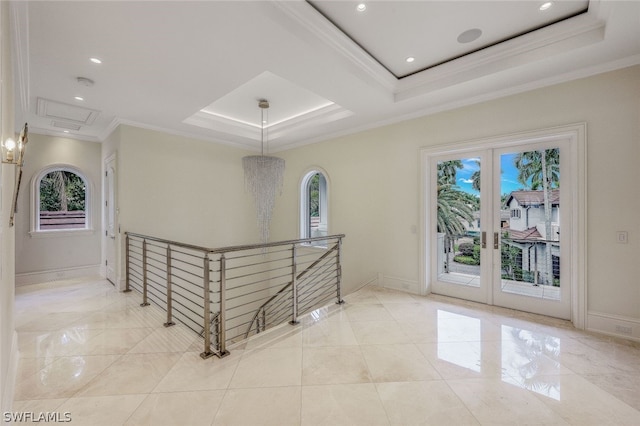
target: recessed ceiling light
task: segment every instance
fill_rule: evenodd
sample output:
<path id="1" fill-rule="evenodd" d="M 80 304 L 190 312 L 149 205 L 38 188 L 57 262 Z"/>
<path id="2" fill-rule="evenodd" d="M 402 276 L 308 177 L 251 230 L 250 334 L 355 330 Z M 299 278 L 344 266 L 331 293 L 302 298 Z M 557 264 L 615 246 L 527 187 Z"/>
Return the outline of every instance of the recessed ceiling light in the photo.
<path id="1" fill-rule="evenodd" d="M 552 2 L 544 2 L 539 8 L 540 11 L 543 11 L 548 9 L 552 6 Z"/>
<path id="2" fill-rule="evenodd" d="M 102 62 L 102 60 L 98 58 L 94 57 L 92 57 L 91 56 L 90 61 L 96 64 L 101 64 Z"/>
<path id="3" fill-rule="evenodd" d="M 82 85 L 88 87 L 90 87 L 94 85 L 94 81 L 86 77 L 77 77 L 77 82 Z"/>
<path id="4" fill-rule="evenodd" d="M 479 28 L 476 28 L 465 31 L 458 36 L 457 40 L 458 42 L 463 44 L 472 42 L 478 39 L 482 34 L 482 30 L 478 29 Z"/>
<path id="5" fill-rule="evenodd" d="M 66 133 L 69 133 L 69 130 L 65 130 L 62 132 Z"/>
<path id="6" fill-rule="evenodd" d="M 85 98 L 78 96 L 76 96 L 73 98 L 79 101 L 83 101 L 84 99 Z"/>
<path id="7" fill-rule="evenodd" d="M 404 60 L 408 63 L 411 63 L 415 61 L 415 58 L 411 56 L 408 57 Z"/>
<path id="8" fill-rule="evenodd" d="M 362 3 L 361 3 L 357 5 L 356 10 L 359 12 L 363 12 L 365 11 L 367 7 L 366 4 Z"/>

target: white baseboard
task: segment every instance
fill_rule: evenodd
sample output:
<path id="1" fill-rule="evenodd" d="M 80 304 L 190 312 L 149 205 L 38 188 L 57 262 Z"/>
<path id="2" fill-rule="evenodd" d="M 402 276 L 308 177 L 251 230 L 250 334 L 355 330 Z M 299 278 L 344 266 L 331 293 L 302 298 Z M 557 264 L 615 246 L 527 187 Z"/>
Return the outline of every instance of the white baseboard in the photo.
<path id="1" fill-rule="evenodd" d="M 392 289 L 407 292 L 412 294 L 421 295 L 420 285 L 419 281 L 408 280 L 401 278 L 386 276 L 379 272 L 377 281 L 377 285 L 384 288 Z"/>
<path id="2" fill-rule="evenodd" d="M 640 341 L 640 319 L 592 311 L 588 311 L 587 316 L 587 323 L 586 328 L 588 331 L 592 331 L 635 341 Z"/>
<path id="3" fill-rule="evenodd" d="M 81 267 L 67 268 L 47 271 L 17 274 L 15 280 L 16 286 L 28 285 L 74 278 L 78 278 L 88 276 L 101 276 L 101 264 Z"/>
<path id="4" fill-rule="evenodd" d="M 19 359 L 18 344 L 18 337 L 17 332 L 14 331 L 11 343 L 10 358 L 9 358 L 7 374 L 5 383 L 1 383 L 3 387 L 2 392 L 2 398 L 0 412 L 11 412 L 15 393 L 15 387 L 16 383 Z"/>

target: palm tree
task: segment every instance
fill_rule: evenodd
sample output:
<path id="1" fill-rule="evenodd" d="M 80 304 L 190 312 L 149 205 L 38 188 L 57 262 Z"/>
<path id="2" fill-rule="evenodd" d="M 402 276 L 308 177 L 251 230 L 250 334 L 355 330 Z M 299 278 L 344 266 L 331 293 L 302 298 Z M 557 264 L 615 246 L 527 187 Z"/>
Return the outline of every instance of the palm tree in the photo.
<path id="1" fill-rule="evenodd" d="M 467 229 L 466 225 L 461 221 L 463 220 L 470 224 L 474 220 L 473 215 L 473 210 L 466 195 L 454 185 L 448 184 L 438 185 L 437 202 L 437 222 L 438 232 L 442 232 L 451 237 L 465 233 Z"/>
<path id="2" fill-rule="evenodd" d="M 546 267 L 546 277 L 545 281 L 548 285 L 553 283 L 553 263 L 551 249 L 551 218 L 552 208 L 550 200 L 550 193 L 552 189 L 559 187 L 560 171 L 560 165 L 559 148 L 541 150 L 518 153 L 514 159 L 515 166 L 518 170 L 518 181 L 536 191 L 542 187 L 545 213 Z"/>
<path id="3" fill-rule="evenodd" d="M 453 160 L 438 163 L 437 210 L 437 231 L 445 234 L 445 254 L 451 251 L 455 236 L 464 234 L 467 230 L 467 226 L 462 222 L 465 221 L 469 224 L 473 222 L 473 209 L 477 202 L 477 198 L 459 189 L 456 183 L 456 175 L 458 170 L 463 168 L 463 164 L 461 160 Z M 448 270 L 449 255 L 445 255 L 445 264 Z"/>
<path id="4" fill-rule="evenodd" d="M 68 211 L 68 202 L 67 195 L 66 191 L 67 181 L 66 177 L 63 171 L 57 170 L 52 173 L 53 182 L 55 193 L 58 195 L 60 203 L 60 207 L 59 211 Z"/>
<path id="5" fill-rule="evenodd" d="M 437 167 L 438 179 L 438 185 L 448 184 L 455 185 L 456 183 L 456 175 L 458 170 L 463 168 L 462 160 L 452 160 L 448 161 L 439 162 Z"/>
<path id="6" fill-rule="evenodd" d="M 480 160 L 476 159 L 473 161 L 477 164 L 478 170 L 474 171 L 472 175 L 471 176 L 472 184 L 472 188 L 477 191 L 480 192 L 480 167 L 481 165 Z"/>

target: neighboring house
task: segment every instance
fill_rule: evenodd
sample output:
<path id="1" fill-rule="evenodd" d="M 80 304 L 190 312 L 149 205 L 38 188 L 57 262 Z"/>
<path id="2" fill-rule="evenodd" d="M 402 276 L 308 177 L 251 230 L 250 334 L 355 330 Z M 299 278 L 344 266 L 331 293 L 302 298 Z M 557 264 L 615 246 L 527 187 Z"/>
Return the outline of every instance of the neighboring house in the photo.
<path id="1" fill-rule="evenodd" d="M 466 221 L 462 219 L 461 221 L 467 229 L 467 234 L 474 236 L 479 236 L 481 232 L 481 228 L 480 211 L 474 211 L 473 214 L 474 221 L 470 224 Z M 500 218 L 501 228 L 504 229 L 509 227 L 510 214 L 509 210 L 500 210 Z"/>
<path id="2" fill-rule="evenodd" d="M 545 214 L 544 195 L 543 191 L 515 191 L 511 193 L 506 203 L 509 213 L 509 225 L 503 228 L 503 243 L 520 250 L 517 258 L 522 269 L 522 280 L 537 283 L 542 283 L 545 269 L 546 250 L 550 246 L 552 254 L 554 280 L 559 279 L 560 263 L 560 229 L 559 225 L 560 191 L 556 189 L 550 192 L 550 202 L 552 206 L 551 215 L 551 234 L 547 238 L 545 226 Z"/>

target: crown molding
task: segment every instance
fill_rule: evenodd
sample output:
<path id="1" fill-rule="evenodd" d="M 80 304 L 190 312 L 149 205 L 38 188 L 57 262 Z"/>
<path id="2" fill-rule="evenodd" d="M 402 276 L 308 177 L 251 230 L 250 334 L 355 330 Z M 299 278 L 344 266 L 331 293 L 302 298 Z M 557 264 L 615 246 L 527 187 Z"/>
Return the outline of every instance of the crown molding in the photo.
<path id="1" fill-rule="evenodd" d="M 404 78 L 399 81 L 394 97 L 397 102 L 421 95 L 529 63 L 561 53 L 596 43 L 604 40 L 605 28 L 605 23 L 596 16 L 595 12 L 583 14 L 498 44 Z"/>
<path id="2" fill-rule="evenodd" d="M 447 102 L 388 119 L 346 130 L 336 132 L 318 137 L 279 146 L 274 152 L 279 152 L 343 137 L 398 123 L 464 107 L 510 96 L 580 79 L 633 66 L 640 65 L 640 54 L 638 54 L 585 68 L 546 78 L 537 80 L 496 91 L 491 92 L 464 99 Z"/>
<path id="3" fill-rule="evenodd" d="M 312 6 L 304 0 L 277 0 L 272 3 L 293 20 L 305 31 L 309 32 L 322 41 L 356 66 L 359 70 L 367 75 L 389 92 L 393 92 L 398 82 L 397 78 L 388 70 L 339 29 Z"/>
<path id="4" fill-rule="evenodd" d="M 192 139 L 215 143 L 249 151 L 260 151 L 260 147 L 244 144 L 239 142 L 210 137 L 205 136 L 189 132 L 182 131 L 178 131 L 159 126 L 151 125 L 136 121 L 124 119 L 116 117 L 111 122 L 99 136 L 99 140 L 103 142 L 121 125 L 129 126 L 159 132 L 167 134 Z"/>

